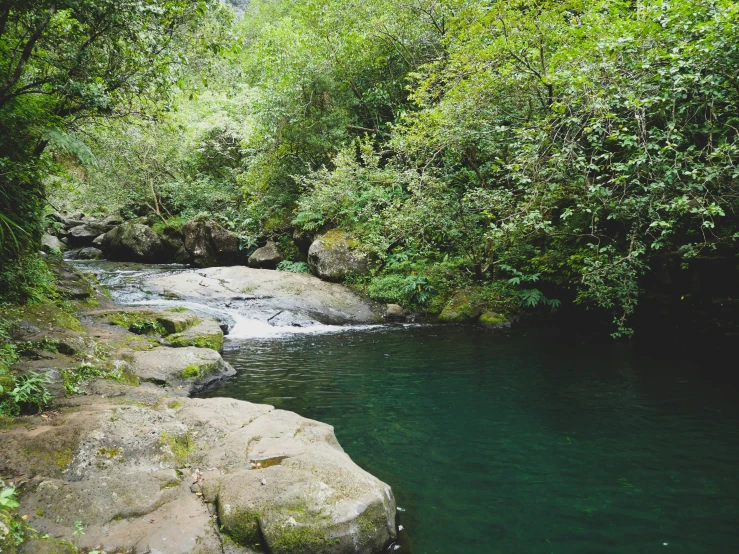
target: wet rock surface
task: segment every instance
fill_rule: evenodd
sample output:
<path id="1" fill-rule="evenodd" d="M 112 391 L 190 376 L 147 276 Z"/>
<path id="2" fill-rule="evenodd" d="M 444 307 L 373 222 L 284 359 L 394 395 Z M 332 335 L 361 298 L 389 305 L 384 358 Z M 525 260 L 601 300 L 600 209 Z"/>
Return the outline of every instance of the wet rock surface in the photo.
<path id="1" fill-rule="evenodd" d="M 325 282 L 312 275 L 256 269 L 240 266 L 232 266 L 180 272 L 162 276 L 154 276 L 144 282 L 148 291 L 159 295 L 176 294 L 178 298 L 213 305 L 222 305 L 232 309 L 242 309 L 253 317 L 275 325 L 308 325 L 317 321 L 324 323 L 358 323 L 375 322 L 381 319 L 381 308 L 342 285 Z"/>
<path id="2" fill-rule="evenodd" d="M 374 553 L 396 537 L 394 496 L 388 486 L 354 464 L 339 446 L 331 426 L 265 405 L 223 398 L 191 399 L 188 393 L 235 372 L 215 350 L 193 346 L 160 346 L 161 341 L 223 335 L 218 322 L 176 307 L 171 312 L 117 307 L 99 295 L 102 307 L 83 312 L 84 330 L 59 332 L 59 344 L 69 345 L 63 352 L 36 362 L 52 372 L 71 371 L 79 361 L 102 355 L 104 367 L 120 378 L 91 380 L 74 396 L 58 395 L 50 411 L 20 419 L 0 432 L 0 471 L 18 486 L 22 514 L 28 514 L 28 524 L 50 538 L 24 543 L 22 552 L 73 552 L 71 542 L 81 551 L 175 554 L 248 553 Z M 24 326 L 25 339 L 49 334 L 38 326 Z M 128 327 L 157 330 L 143 336 L 129 332 Z M 74 283 L 73 273 L 61 265 L 59 274 Z M 333 290 L 327 298 L 349 300 Z M 160 339 L 157 333 L 177 331 Z M 81 526 L 85 534 L 72 533 Z M 263 283 L 264 290 L 276 284 Z"/>

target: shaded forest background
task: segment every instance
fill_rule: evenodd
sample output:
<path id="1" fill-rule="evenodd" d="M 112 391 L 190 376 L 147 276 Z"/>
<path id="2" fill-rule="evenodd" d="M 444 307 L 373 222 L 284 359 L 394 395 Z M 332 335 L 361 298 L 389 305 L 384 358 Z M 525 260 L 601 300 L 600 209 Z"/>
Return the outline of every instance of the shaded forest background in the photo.
<path id="1" fill-rule="evenodd" d="M 139 218 L 159 227 L 178 227 L 190 218 L 212 218 L 236 233 L 247 253 L 271 238 L 297 260 L 293 237 L 339 228 L 350 234 L 372 261 L 370 273 L 349 280 L 375 299 L 437 313 L 455 291 L 465 289 L 508 314 L 580 305 L 608 315 L 615 336 L 632 334 L 631 317 L 646 297 L 698 306 L 731 303 L 736 291 L 739 188 L 739 6 L 731 0 L 552 1 L 380 0 L 259 0 L 232 6 L 209 1 L 161 0 L 2 0 L 0 10 L 0 290 L 5 302 L 26 302 L 52 293 L 53 281 L 37 249 L 50 212 L 65 210 Z"/>

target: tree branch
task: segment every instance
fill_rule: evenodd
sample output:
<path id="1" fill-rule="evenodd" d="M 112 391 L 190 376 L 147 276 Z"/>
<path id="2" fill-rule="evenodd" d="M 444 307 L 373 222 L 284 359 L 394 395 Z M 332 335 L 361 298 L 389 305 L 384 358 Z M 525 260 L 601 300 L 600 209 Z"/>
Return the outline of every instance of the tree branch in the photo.
<path id="1" fill-rule="evenodd" d="M 23 49 L 18 65 L 13 73 L 0 88 L 0 106 L 4 104 L 7 99 L 5 95 L 10 88 L 15 85 L 22 75 L 24 68 L 31 55 L 36 43 L 42 35 L 46 27 L 56 10 L 56 5 L 52 4 L 44 17 L 39 23 Z"/>

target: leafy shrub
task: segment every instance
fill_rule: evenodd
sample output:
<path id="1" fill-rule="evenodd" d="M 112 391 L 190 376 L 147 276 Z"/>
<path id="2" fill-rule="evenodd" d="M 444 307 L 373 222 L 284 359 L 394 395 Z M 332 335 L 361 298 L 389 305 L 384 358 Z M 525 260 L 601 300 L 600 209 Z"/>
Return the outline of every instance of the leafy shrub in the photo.
<path id="1" fill-rule="evenodd" d="M 277 265 L 276 268 L 278 271 L 282 271 L 296 273 L 310 273 L 310 266 L 305 262 L 297 261 L 297 262 L 286 260 L 284 260 Z"/>
<path id="2" fill-rule="evenodd" d="M 11 487 L 10 488 L 6 488 L 0 491 L 0 509 L 6 509 L 4 510 L 14 509 L 20 506 L 20 503 L 16 500 L 15 495 L 15 489 Z"/>
<path id="3" fill-rule="evenodd" d="M 391 274 L 373 278 L 368 285 L 367 292 L 371 298 L 388 303 L 394 303 L 406 306 L 425 306 L 431 299 L 435 290 L 426 277 L 414 274 L 409 275 Z"/>
<path id="4" fill-rule="evenodd" d="M 41 302 L 58 296 L 55 288 L 56 279 L 40 255 L 35 253 L 17 258 L 12 265 L 0 265 L 0 302 L 19 304 L 30 302 Z"/>
<path id="5" fill-rule="evenodd" d="M 16 384 L 15 388 L 11 391 L 10 396 L 19 409 L 20 413 L 34 413 L 42 411 L 48 404 L 51 398 L 50 392 L 48 388 L 51 382 L 50 373 L 32 372 L 15 378 Z"/>

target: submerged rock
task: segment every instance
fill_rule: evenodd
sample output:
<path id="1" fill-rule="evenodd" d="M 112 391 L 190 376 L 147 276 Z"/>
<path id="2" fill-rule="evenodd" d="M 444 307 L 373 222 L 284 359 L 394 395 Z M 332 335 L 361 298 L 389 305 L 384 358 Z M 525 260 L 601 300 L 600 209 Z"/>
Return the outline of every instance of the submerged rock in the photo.
<path id="1" fill-rule="evenodd" d="M 249 256 L 248 261 L 249 266 L 251 267 L 267 269 L 275 269 L 278 263 L 284 259 L 277 246 L 273 241 L 269 241 L 266 245 L 257 249 Z"/>
<path id="2" fill-rule="evenodd" d="M 217 223 L 213 221 L 190 220 L 181 228 L 184 236 L 184 246 L 193 263 L 201 267 L 208 267 L 218 265 L 228 265 L 242 263 L 246 260 L 239 249 L 239 240 L 236 234 L 225 229 Z"/>
<path id="3" fill-rule="evenodd" d="M 101 247 L 107 258 L 117 261 L 160 263 L 167 262 L 163 257 L 163 245 L 157 234 L 150 228 L 142 224 L 130 223 L 125 223 L 107 232 L 101 242 Z"/>
<path id="4" fill-rule="evenodd" d="M 356 251 L 358 244 L 347 236 L 342 230 L 334 229 L 318 238 L 311 244 L 308 255 L 308 262 L 314 274 L 322 279 L 330 281 L 340 281 L 349 273 L 366 273 L 368 269 L 367 260 L 365 255 Z"/>

